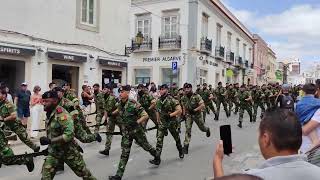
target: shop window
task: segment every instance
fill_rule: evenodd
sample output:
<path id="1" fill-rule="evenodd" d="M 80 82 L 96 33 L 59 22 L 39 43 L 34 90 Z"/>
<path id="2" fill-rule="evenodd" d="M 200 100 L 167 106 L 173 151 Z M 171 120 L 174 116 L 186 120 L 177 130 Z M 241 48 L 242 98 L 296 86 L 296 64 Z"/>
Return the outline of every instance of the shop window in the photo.
<path id="1" fill-rule="evenodd" d="M 170 84 L 175 83 L 179 84 L 179 75 L 180 71 L 179 69 L 174 73 L 172 69 L 170 68 L 163 68 L 162 70 L 161 68 L 162 76 L 162 84 Z"/>
<path id="2" fill-rule="evenodd" d="M 150 83 L 151 79 L 151 70 L 149 69 L 135 69 L 135 84 L 141 84 Z"/>

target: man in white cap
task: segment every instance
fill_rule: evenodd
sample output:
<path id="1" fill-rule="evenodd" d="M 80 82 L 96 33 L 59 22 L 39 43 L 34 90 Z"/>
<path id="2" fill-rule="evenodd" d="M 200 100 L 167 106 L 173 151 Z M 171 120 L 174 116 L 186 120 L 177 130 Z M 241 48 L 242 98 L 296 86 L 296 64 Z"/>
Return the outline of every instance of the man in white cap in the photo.
<path id="1" fill-rule="evenodd" d="M 15 98 L 15 104 L 17 108 L 18 117 L 21 121 L 22 125 L 26 128 L 27 128 L 27 121 L 30 116 L 30 99 L 31 93 L 28 89 L 27 91 L 28 84 L 25 82 L 23 82 L 20 87 L 20 89 L 17 93 L 16 97 Z"/>

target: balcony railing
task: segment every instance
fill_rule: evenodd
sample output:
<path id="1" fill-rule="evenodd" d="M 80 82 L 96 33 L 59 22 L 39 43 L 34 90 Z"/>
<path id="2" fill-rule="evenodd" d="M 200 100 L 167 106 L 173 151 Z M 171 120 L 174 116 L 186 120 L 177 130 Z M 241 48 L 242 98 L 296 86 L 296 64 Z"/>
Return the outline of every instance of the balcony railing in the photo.
<path id="1" fill-rule="evenodd" d="M 230 51 L 228 51 L 226 57 L 226 62 L 229 63 L 233 64 L 234 62 L 234 53 Z"/>
<path id="2" fill-rule="evenodd" d="M 221 46 L 217 46 L 215 49 L 215 55 L 217 59 L 222 59 L 220 60 L 224 59 L 225 52 L 225 48 Z"/>
<path id="3" fill-rule="evenodd" d="M 175 37 L 169 38 L 163 37 L 159 37 L 159 49 L 162 50 L 174 50 L 181 49 L 181 37 L 180 35 Z"/>
<path id="4" fill-rule="evenodd" d="M 139 45 L 133 38 L 132 42 L 132 46 L 134 50 L 133 52 L 149 51 L 152 51 L 152 38 L 147 38 L 149 39 L 144 39 L 144 40 L 140 46 Z"/>
<path id="5" fill-rule="evenodd" d="M 201 38 L 201 39 L 200 43 L 201 42 L 200 46 L 201 44 L 200 48 L 201 52 L 204 52 L 210 54 L 212 51 L 212 40 L 210 40 L 206 37 Z"/>

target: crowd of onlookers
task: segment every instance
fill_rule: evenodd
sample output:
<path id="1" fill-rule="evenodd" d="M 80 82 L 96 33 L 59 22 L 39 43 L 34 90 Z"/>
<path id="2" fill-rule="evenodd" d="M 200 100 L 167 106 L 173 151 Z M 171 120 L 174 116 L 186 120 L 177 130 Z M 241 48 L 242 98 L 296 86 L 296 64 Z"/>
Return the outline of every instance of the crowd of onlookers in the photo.
<path id="1" fill-rule="evenodd" d="M 264 113 L 263 117 L 260 123 L 259 130 L 258 141 L 261 153 L 265 160 L 258 168 L 249 170 L 240 174 L 228 176 L 224 176 L 223 165 L 222 161 L 224 157 L 223 142 L 221 141 L 217 144 L 213 159 L 213 167 L 215 179 L 250 180 L 258 179 L 273 180 L 316 180 L 320 179 L 320 108 L 320 79 L 314 84 L 305 84 L 302 88 L 303 93 L 300 92 L 300 97 L 293 111 L 283 108 L 278 108 L 270 109 Z"/>

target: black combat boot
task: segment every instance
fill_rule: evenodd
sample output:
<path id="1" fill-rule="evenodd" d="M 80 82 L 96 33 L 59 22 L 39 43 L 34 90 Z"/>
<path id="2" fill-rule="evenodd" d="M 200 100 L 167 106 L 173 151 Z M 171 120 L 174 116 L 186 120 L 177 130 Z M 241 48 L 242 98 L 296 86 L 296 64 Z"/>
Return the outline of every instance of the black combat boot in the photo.
<path id="1" fill-rule="evenodd" d="M 242 128 L 242 122 L 240 120 L 238 126 L 240 128 Z"/>
<path id="2" fill-rule="evenodd" d="M 211 133 L 209 127 L 206 132 L 206 136 L 209 137 L 210 137 Z"/>
<path id="3" fill-rule="evenodd" d="M 161 162 L 161 161 L 160 157 L 155 157 L 154 159 L 149 161 L 150 164 L 151 162 L 151 164 L 159 166 Z"/>
<path id="4" fill-rule="evenodd" d="M 180 144 L 178 144 L 176 145 L 179 153 L 179 158 L 182 159 L 184 158 L 184 154 L 182 145 Z"/>
<path id="5" fill-rule="evenodd" d="M 250 117 L 250 122 L 255 122 L 255 121 L 252 117 L 252 115 L 248 117 Z"/>
<path id="6" fill-rule="evenodd" d="M 188 154 L 188 151 L 189 145 L 184 145 L 183 152 L 184 154 Z"/>
<path id="7" fill-rule="evenodd" d="M 105 155 L 105 156 L 109 156 L 109 150 L 106 149 L 102 151 L 99 151 L 99 153 Z"/>
<path id="8" fill-rule="evenodd" d="M 219 120 L 218 116 L 220 115 L 216 114 L 215 113 L 215 117 L 214 120 L 217 121 Z"/>
<path id="9" fill-rule="evenodd" d="M 109 180 L 121 180 L 123 178 L 117 175 L 114 176 L 109 176 Z"/>
<path id="10" fill-rule="evenodd" d="M 97 133 L 95 134 L 96 138 L 95 137 L 96 141 L 100 143 L 102 140 L 102 138 L 99 133 Z"/>
<path id="11" fill-rule="evenodd" d="M 26 160 L 26 164 L 24 165 L 26 165 L 29 172 L 32 172 L 34 169 L 34 164 L 33 157 L 27 157 Z"/>

